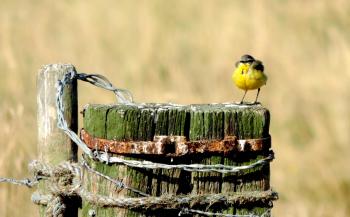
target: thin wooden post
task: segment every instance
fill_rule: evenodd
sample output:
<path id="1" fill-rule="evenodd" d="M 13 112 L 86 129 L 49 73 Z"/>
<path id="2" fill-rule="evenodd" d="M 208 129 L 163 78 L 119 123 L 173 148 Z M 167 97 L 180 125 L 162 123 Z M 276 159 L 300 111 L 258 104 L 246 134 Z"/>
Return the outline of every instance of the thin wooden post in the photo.
<path id="1" fill-rule="evenodd" d="M 39 72 L 37 78 L 37 103 L 38 107 L 37 113 L 38 135 L 38 144 L 39 160 L 54 166 L 64 161 L 77 161 L 77 147 L 63 131 L 57 127 L 56 93 L 56 86 L 58 81 L 70 70 L 75 70 L 74 66 L 70 64 L 52 64 L 43 66 Z M 65 110 L 64 113 L 65 118 L 70 128 L 76 132 L 78 127 L 77 112 L 77 82 L 76 80 L 67 85 L 64 90 L 63 102 Z M 78 207 L 69 201 L 66 205 L 66 210 L 63 217 L 74 216 L 78 216 Z M 45 186 L 41 184 L 40 191 L 47 192 Z"/>

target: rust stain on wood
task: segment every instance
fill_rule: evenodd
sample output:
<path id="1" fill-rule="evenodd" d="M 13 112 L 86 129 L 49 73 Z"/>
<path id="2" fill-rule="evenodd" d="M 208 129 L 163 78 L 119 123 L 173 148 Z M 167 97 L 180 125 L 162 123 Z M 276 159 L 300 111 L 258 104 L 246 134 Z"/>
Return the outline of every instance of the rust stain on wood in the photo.
<path id="1" fill-rule="evenodd" d="M 81 139 L 86 143 L 89 148 L 117 154 L 148 154 L 155 155 L 178 156 L 182 156 L 187 154 L 210 153 L 219 153 L 228 154 L 232 152 L 259 151 L 271 149 L 271 139 L 270 137 L 258 139 L 250 139 L 240 140 L 235 136 L 227 136 L 222 140 L 209 140 L 187 141 L 185 136 L 155 136 L 153 141 L 120 141 L 95 138 L 83 129 L 81 129 L 80 134 Z"/>

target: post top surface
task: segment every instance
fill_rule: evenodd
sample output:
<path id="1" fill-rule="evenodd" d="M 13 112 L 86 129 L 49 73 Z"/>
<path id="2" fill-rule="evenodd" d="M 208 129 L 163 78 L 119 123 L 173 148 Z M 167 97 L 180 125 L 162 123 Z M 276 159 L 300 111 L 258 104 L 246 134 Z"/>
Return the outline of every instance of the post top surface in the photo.
<path id="1" fill-rule="evenodd" d="M 260 104 L 242 104 L 226 102 L 227 103 L 217 103 L 195 104 L 190 104 L 186 105 L 170 103 L 138 103 L 122 104 L 116 103 L 118 104 L 86 104 L 83 109 L 90 108 L 103 109 L 101 108 L 111 109 L 116 108 L 114 109 L 132 108 L 144 110 L 142 109 L 174 109 L 194 111 L 219 110 L 242 110 L 267 111 L 269 110 Z"/>

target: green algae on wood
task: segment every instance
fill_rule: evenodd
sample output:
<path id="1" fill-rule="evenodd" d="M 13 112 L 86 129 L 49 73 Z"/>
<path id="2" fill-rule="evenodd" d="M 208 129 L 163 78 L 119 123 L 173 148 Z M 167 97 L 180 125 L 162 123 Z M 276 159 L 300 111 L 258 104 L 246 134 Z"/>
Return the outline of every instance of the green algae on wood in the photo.
<path id="1" fill-rule="evenodd" d="M 167 104 L 154 104 L 124 105 L 118 104 L 116 105 L 90 105 L 86 106 L 84 114 L 84 127 L 89 133 L 94 132 L 94 137 L 119 140 L 133 140 L 137 141 L 152 140 L 154 135 L 185 135 L 189 140 L 212 139 L 221 139 L 225 136 L 234 135 L 242 139 L 248 139 L 265 137 L 269 135 L 269 111 L 261 106 L 247 106 L 241 107 L 234 104 L 209 104 L 182 106 Z"/>
<path id="2" fill-rule="evenodd" d="M 83 120 L 84 128 L 89 133 L 93 135 L 98 138 L 106 138 L 107 134 L 106 130 L 107 118 L 107 117 L 109 106 L 101 105 L 95 105 L 93 106 L 87 105 L 84 110 L 84 116 Z"/>

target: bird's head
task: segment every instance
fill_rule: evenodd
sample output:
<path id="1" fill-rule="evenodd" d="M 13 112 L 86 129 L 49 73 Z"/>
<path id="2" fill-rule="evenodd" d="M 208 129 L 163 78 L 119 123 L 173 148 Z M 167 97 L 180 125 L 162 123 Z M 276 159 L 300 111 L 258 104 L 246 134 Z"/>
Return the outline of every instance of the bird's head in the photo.
<path id="1" fill-rule="evenodd" d="M 245 54 L 247 55 L 243 55 L 240 60 L 240 62 L 245 63 L 250 63 L 254 61 L 255 60 L 254 57 L 250 56 L 252 55 Z"/>
<path id="2" fill-rule="evenodd" d="M 235 65 L 236 65 L 236 67 L 241 63 L 245 64 L 249 64 L 253 62 L 254 61 L 255 61 L 254 57 L 250 56 L 252 55 L 246 54 L 240 57 L 242 58 L 238 61 L 237 61 Z"/>

